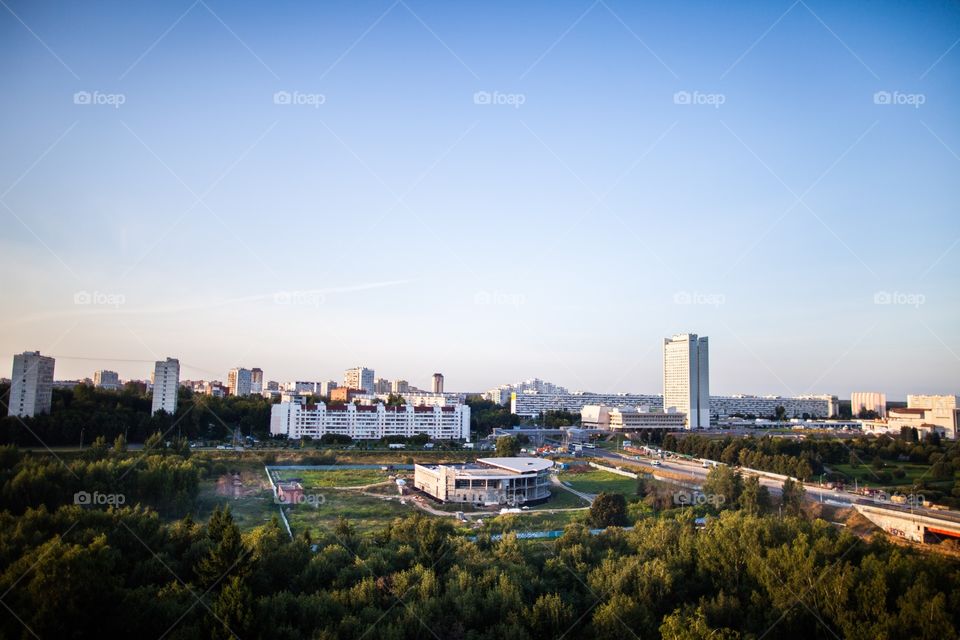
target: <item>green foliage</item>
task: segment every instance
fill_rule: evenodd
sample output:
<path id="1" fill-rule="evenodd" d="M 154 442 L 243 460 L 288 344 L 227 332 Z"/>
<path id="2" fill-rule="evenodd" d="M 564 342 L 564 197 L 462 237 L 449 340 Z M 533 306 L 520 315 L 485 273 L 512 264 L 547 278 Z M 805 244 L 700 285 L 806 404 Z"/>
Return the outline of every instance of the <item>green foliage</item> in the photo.
<path id="1" fill-rule="evenodd" d="M 597 528 L 601 528 L 613 526 L 624 526 L 628 523 L 627 516 L 627 506 L 625 497 L 621 494 L 604 493 L 600 493 L 595 498 L 590 508 L 590 521 L 593 526 Z"/>
<path id="2" fill-rule="evenodd" d="M 513 457 L 518 455 L 521 447 L 517 438 L 513 436 L 502 436 L 497 438 L 495 450 L 497 457 Z"/>

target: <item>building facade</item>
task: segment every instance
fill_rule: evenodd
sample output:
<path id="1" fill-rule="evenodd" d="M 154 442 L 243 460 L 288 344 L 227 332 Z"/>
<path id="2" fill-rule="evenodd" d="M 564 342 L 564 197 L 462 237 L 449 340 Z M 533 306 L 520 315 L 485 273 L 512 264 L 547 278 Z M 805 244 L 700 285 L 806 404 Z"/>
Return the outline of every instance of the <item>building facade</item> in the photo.
<path id="1" fill-rule="evenodd" d="M 877 417 L 882 418 L 886 417 L 886 397 L 884 393 L 872 392 L 853 392 L 851 395 L 851 414 L 854 418 L 858 417 L 861 411 L 871 411 L 877 414 Z"/>
<path id="2" fill-rule="evenodd" d="M 252 392 L 252 370 L 244 368 L 233 368 L 228 373 L 227 384 L 230 394 L 236 396 L 249 396 Z"/>
<path id="3" fill-rule="evenodd" d="M 632 407 L 634 406 L 614 407 L 595 405 L 586 405 L 581 410 L 581 426 L 586 429 L 595 429 L 619 431 L 644 430 L 648 429 L 679 430 L 684 428 L 686 422 L 684 414 L 677 412 L 651 411 L 648 406 Z"/>
<path id="4" fill-rule="evenodd" d="M 263 371 L 259 368 L 253 368 L 251 371 L 251 394 L 256 395 L 260 395 L 263 390 Z"/>
<path id="5" fill-rule="evenodd" d="M 511 458 L 479 458 L 475 463 L 438 465 L 415 465 L 414 486 L 439 501 L 480 505 L 502 505 L 519 506 L 525 504 L 534 504 L 547 500 L 550 496 L 550 484 L 549 471 L 553 464 L 551 460 L 536 458 L 515 457 Z"/>
<path id="6" fill-rule="evenodd" d="M 444 390 L 444 378 L 443 374 L 439 373 L 434 373 L 432 377 L 432 392 L 435 394 L 443 394 Z"/>
<path id="7" fill-rule="evenodd" d="M 117 372 L 108 370 L 98 370 L 94 372 L 93 381 L 96 387 L 108 390 L 119 390 L 121 387 L 119 376 Z"/>
<path id="8" fill-rule="evenodd" d="M 375 393 L 375 379 L 374 370 L 364 367 L 357 367 L 346 370 L 344 377 L 344 386 L 348 388 L 357 389 L 362 389 L 367 393 L 371 394 Z"/>
<path id="9" fill-rule="evenodd" d="M 168 357 L 165 361 L 156 361 L 153 378 L 152 416 L 162 410 L 171 415 L 176 414 L 178 398 L 180 365 L 177 359 Z"/>
<path id="10" fill-rule="evenodd" d="M 390 436 L 412 436 L 424 433 L 432 439 L 451 439 L 470 440 L 470 408 L 466 405 L 443 407 L 416 407 L 409 405 L 398 407 L 387 407 L 382 404 L 367 406 L 358 406 L 351 404 L 339 406 L 329 406 L 324 403 L 309 405 L 298 402 L 282 402 L 271 407 L 271 434 L 296 438 L 309 437 L 317 439 L 328 433 L 348 436 L 353 439 L 379 439 Z"/>
<path id="11" fill-rule="evenodd" d="M 585 405 L 625 406 L 649 406 L 653 408 L 662 408 L 663 404 L 661 396 L 655 395 L 625 394 L 565 393 L 541 393 L 528 391 L 523 393 L 512 393 L 510 400 L 511 412 L 523 417 L 535 417 L 547 411 L 566 411 L 578 414 Z"/>
<path id="12" fill-rule="evenodd" d="M 52 395 L 55 359 L 51 357 L 41 355 L 38 350 L 14 355 L 8 409 L 8 416 L 30 417 L 50 412 L 52 404 Z"/>
<path id="13" fill-rule="evenodd" d="M 714 396 L 710 398 L 711 413 L 719 418 L 735 415 L 767 417 L 776 415 L 777 406 L 783 406 L 787 418 L 801 418 L 806 414 L 811 418 L 829 418 L 838 416 L 839 402 L 836 395 L 822 395 L 808 395 L 792 397 L 739 395 L 731 396 Z"/>
<path id="14" fill-rule="evenodd" d="M 663 406 L 666 411 L 675 411 L 686 414 L 686 428 L 709 428 L 710 420 L 708 337 L 699 337 L 695 334 L 678 334 L 663 340 Z"/>
<path id="15" fill-rule="evenodd" d="M 958 395 L 907 395 L 908 408 L 915 409 L 922 409 L 926 411 L 925 418 L 927 422 L 943 429 L 945 437 L 956 440 L 958 432 L 958 421 L 960 421 L 960 406 L 958 406 Z"/>

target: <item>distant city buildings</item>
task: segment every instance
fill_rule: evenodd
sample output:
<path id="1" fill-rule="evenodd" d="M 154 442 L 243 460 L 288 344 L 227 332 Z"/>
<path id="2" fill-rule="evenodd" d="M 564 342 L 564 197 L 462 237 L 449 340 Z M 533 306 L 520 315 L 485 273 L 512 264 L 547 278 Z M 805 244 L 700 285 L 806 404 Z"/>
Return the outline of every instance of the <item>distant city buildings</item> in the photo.
<path id="1" fill-rule="evenodd" d="M 51 357 L 41 355 L 39 351 L 26 352 L 14 355 L 11 379 L 10 395 L 8 405 L 8 416 L 31 417 L 40 414 L 49 413 L 52 405 L 52 395 L 55 359 Z"/>
<path id="2" fill-rule="evenodd" d="M 401 395 L 405 404 L 410 404 L 416 406 L 446 406 L 460 404 L 464 403 L 466 399 L 466 394 L 460 393 L 433 393 L 418 391 L 409 391 Z M 388 402 L 391 394 L 378 394 L 372 399 L 363 398 L 362 403 L 372 402 L 378 400 L 384 402 Z"/>
<path id="3" fill-rule="evenodd" d="M 522 393 L 512 392 L 510 400 L 511 412 L 522 417 L 536 417 L 548 411 L 565 411 L 578 414 L 585 405 L 625 406 L 649 406 L 653 408 L 662 408 L 662 398 L 657 395 L 619 394 L 571 393 L 541 393 L 534 391 L 527 391 Z"/>
<path id="4" fill-rule="evenodd" d="M 432 392 L 435 394 L 442 394 L 444 390 L 444 376 L 440 373 L 434 373 L 432 377 Z"/>
<path id="5" fill-rule="evenodd" d="M 802 418 L 805 414 L 811 418 L 831 418 L 839 415 L 839 401 L 836 395 L 820 394 L 822 395 L 805 395 L 793 397 L 740 395 L 728 396 L 714 396 L 710 398 L 711 413 L 718 418 L 738 415 L 745 416 L 767 417 L 776 415 L 777 407 L 783 406 L 786 418 Z"/>
<path id="6" fill-rule="evenodd" d="M 165 361 L 156 361 L 154 370 L 153 379 L 152 416 L 162 410 L 171 415 L 176 413 L 178 397 L 180 366 L 178 359 L 168 357 Z"/>
<path id="7" fill-rule="evenodd" d="M 364 367 L 357 367 L 346 370 L 344 377 L 344 386 L 348 388 L 357 389 L 362 389 L 366 392 L 371 394 L 375 393 L 375 385 L 374 370 Z"/>
<path id="8" fill-rule="evenodd" d="M 252 388 L 253 374 L 250 369 L 242 368 L 235 368 L 228 371 L 227 385 L 231 395 L 244 397 L 252 394 Z M 261 381 L 262 379 L 262 371 L 261 373 Z"/>
<path id="9" fill-rule="evenodd" d="M 710 428 L 709 366 L 708 347 L 708 337 L 699 337 L 695 334 L 678 334 L 670 338 L 665 338 L 663 345 L 663 407 L 668 411 L 676 411 L 686 414 L 686 428 Z"/>
<path id="10" fill-rule="evenodd" d="M 399 394 L 403 394 L 408 392 L 410 388 L 408 381 L 399 379 L 392 381 L 391 389 L 391 393 L 399 395 Z"/>
<path id="11" fill-rule="evenodd" d="M 374 386 L 374 392 L 377 394 L 387 394 L 391 393 L 392 387 L 392 383 L 390 380 L 383 378 L 376 378 Z"/>
<path id="12" fill-rule="evenodd" d="M 119 376 L 117 372 L 109 370 L 98 370 L 94 372 L 93 380 L 95 387 L 107 390 L 119 390 L 121 387 Z"/>
<path id="13" fill-rule="evenodd" d="M 251 371 L 251 394 L 256 395 L 260 395 L 263 390 L 263 371 L 259 368 L 253 368 Z"/>
<path id="14" fill-rule="evenodd" d="M 388 407 L 383 404 L 368 406 L 357 406 L 353 404 L 329 406 L 324 403 L 309 405 L 299 402 L 282 402 L 271 407 L 271 435 L 285 435 L 290 438 L 312 437 L 317 440 L 327 433 L 347 436 L 353 439 L 379 439 L 390 436 L 410 437 L 419 434 L 424 434 L 433 439 L 455 439 L 470 440 L 470 409 L 467 405 L 423 407 L 416 407 L 412 405 Z"/>
<path id="15" fill-rule="evenodd" d="M 866 411 L 875 413 L 877 417 L 881 418 L 886 417 L 886 397 L 884 393 L 874 392 L 853 392 L 851 395 L 851 415 L 855 418 L 859 416 L 861 412 Z"/>
<path id="16" fill-rule="evenodd" d="M 555 394 L 560 395 L 569 393 L 567 388 L 535 378 L 512 384 L 504 384 L 489 390 L 482 394 L 482 398 L 504 405 L 508 404 L 511 400 L 512 394 L 534 393 L 541 394 Z"/>
<path id="17" fill-rule="evenodd" d="M 328 396 L 331 403 L 351 403 L 360 396 L 366 396 L 370 395 L 363 389 L 352 388 L 345 386 L 331 390 Z"/>
<path id="18" fill-rule="evenodd" d="M 935 432 L 944 437 L 956 440 L 960 418 L 960 403 L 957 395 L 907 395 L 907 408 L 899 407 L 890 407 L 886 419 L 863 421 L 862 426 L 864 433 L 877 435 L 882 434 L 899 435 L 904 427 L 916 429 L 920 437 Z"/>
<path id="19" fill-rule="evenodd" d="M 334 389 L 338 388 L 339 384 L 335 381 L 327 381 L 319 383 L 318 394 L 322 396 L 329 397 L 331 393 Z"/>
<path id="20" fill-rule="evenodd" d="M 686 415 L 676 412 L 652 411 L 649 406 L 630 406 L 612 407 L 600 405 L 585 405 L 581 410 L 581 425 L 584 428 L 619 431 L 629 431 L 655 429 L 670 430 L 679 430 L 684 428 L 686 423 Z"/>

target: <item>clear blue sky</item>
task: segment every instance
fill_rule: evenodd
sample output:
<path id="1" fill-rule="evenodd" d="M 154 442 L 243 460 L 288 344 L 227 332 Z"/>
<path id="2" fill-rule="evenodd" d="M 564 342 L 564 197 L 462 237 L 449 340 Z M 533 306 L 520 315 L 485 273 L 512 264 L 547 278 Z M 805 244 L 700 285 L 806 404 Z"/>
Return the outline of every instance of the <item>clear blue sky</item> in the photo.
<path id="1" fill-rule="evenodd" d="M 710 336 L 713 393 L 885 392 L 894 399 L 911 392 L 960 393 L 960 118 L 960 7 L 954 3 L 682 2 L 285 2 L 41 3 L 5 0 L 1 8 L 0 257 L 5 279 L 0 304 L 0 367 L 5 373 L 15 352 L 33 348 L 58 356 L 57 378 L 89 376 L 96 367 L 116 368 L 123 377 L 145 377 L 154 358 L 179 356 L 186 377 L 223 378 L 232 365 L 261 366 L 269 379 L 338 379 L 345 367 L 367 363 L 381 375 L 426 385 L 433 370 L 445 372 L 450 390 L 476 390 L 532 376 L 593 391 L 660 392 L 662 337 L 688 331 Z M 74 104 L 77 91 L 106 104 Z"/>

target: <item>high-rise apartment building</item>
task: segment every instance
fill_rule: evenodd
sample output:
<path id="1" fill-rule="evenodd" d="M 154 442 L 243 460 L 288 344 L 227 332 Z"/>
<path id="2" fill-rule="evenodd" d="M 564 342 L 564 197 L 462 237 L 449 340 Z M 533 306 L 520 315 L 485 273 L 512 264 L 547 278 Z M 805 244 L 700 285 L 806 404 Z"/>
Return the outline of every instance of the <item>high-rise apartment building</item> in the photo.
<path id="1" fill-rule="evenodd" d="M 851 413 L 853 418 L 857 418 L 862 411 L 870 411 L 875 413 L 877 418 L 883 418 L 887 416 L 886 407 L 886 397 L 884 393 L 872 392 L 853 392 L 851 395 Z"/>
<path id="2" fill-rule="evenodd" d="M 663 406 L 666 411 L 676 410 L 686 414 L 686 425 L 688 429 L 701 428 L 709 428 L 710 414 L 708 337 L 699 337 L 695 334 L 679 334 L 664 340 L 663 351 L 664 368 L 663 373 L 664 385 Z"/>
<path id="3" fill-rule="evenodd" d="M 443 393 L 444 389 L 444 376 L 440 373 L 434 373 L 432 377 L 432 393 Z"/>
<path id="4" fill-rule="evenodd" d="M 94 372 L 93 380 L 96 387 L 108 390 L 117 390 L 121 388 L 119 377 L 117 372 L 108 370 L 98 370 Z"/>
<path id="5" fill-rule="evenodd" d="M 176 414 L 178 396 L 180 365 L 177 359 L 168 357 L 165 361 L 156 361 L 153 377 L 152 415 L 162 410 L 171 415 Z"/>
<path id="6" fill-rule="evenodd" d="M 8 416 L 32 417 L 38 414 L 49 413 L 51 409 L 53 380 L 55 362 L 54 358 L 41 355 L 39 351 L 34 351 L 14 355 L 8 409 Z"/>
<path id="7" fill-rule="evenodd" d="M 251 394 L 260 395 L 263 390 L 263 371 L 259 368 L 253 368 L 251 371 Z"/>
<path id="8" fill-rule="evenodd" d="M 238 396 L 249 396 L 252 391 L 252 371 L 244 368 L 233 368 L 228 373 L 228 380 L 227 385 L 231 395 Z"/>
<path id="9" fill-rule="evenodd" d="M 374 370 L 364 367 L 356 367 L 346 370 L 344 377 L 344 386 L 348 388 L 357 389 L 363 389 L 366 393 L 375 394 L 375 385 Z"/>
<path id="10" fill-rule="evenodd" d="M 391 393 L 399 395 L 409 392 L 409 384 L 407 380 L 397 379 L 392 382 L 391 389 Z"/>
<path id="11" fill-rule="evenodd" d="M 389 394 L 392 388 L 392 384 L 390 380 L 383 378 L 377 378 L 374 385 L 375 393 L 380 394 Z"/>

